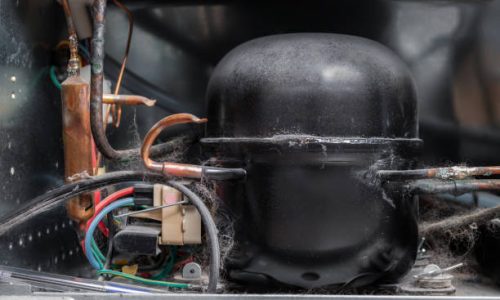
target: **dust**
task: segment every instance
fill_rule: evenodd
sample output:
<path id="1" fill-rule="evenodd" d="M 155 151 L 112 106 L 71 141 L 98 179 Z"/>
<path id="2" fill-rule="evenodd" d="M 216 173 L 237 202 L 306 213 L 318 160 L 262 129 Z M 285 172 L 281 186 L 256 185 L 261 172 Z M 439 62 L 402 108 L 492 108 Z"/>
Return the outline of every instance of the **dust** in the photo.
<path id="1" fill-rule="evenodd" d="M 229 211 L 220 198 L 215 194 L 215 186 L 212 182 L 203 181 L 201 182 L 196 182 L 191 185 L 194 192 L 202 198 L 209 209 L 214 219 L 214 221 L 218 230 L 219 243 L 221 255 L 221 269 L 224 269 L 224 264 L 234 247 L 234 221 Z M 209 262 L 209 253 L 207 247 L 202 247 L 195 256 L 207 266 Z"/>

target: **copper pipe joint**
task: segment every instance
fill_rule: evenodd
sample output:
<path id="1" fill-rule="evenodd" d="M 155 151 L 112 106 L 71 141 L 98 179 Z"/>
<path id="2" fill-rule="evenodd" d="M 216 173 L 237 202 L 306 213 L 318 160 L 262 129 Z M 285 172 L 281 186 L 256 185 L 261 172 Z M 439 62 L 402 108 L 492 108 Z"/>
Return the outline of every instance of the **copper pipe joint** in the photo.
<path id="1" fill-rule="evenodd" d="M 194 123 L 199 124 L 207 122 L 206 118 L 201 119 L 191 114 L 183 113 L 179 113 L 164 118 L 158 122 L 150 129 L 145 138 L 141 150 L 141 155 L 144 164 L 147 169 L 157 172 L 159 172 L 166 176 L 172 176 L 192 178 L 202 178 L 203 169 L 201 166 L 168 162 L 159 162 L 153 161 L 150 157 L 150 152 L 152 145 L 161 132 L 165 129 L 174 125 L 179 124 Z"/>
<path id="2" fill-rule="evenodd" d="M 69 6 L 68 0 L 62 0 L 61 3 L 63 7 L 66 19 L 67 27 L 69 36 L 69 40 L 70 58 L 68 62 L 68 72 L 69 76 L 75 76 L 79 74 L 80 62 L 78 55 L 78 39 L 73 19 L 70 7 Z"/>

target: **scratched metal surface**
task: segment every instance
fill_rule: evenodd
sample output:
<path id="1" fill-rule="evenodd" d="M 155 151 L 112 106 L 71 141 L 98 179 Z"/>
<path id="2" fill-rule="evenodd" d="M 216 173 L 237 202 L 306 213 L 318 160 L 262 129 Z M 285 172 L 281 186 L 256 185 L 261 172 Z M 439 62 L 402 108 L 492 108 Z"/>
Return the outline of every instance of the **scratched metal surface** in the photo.
<path id="1" fill-rule="evenodd" d="M 61 140 L 61 111 L 59 93 L 50 82 L 47 68 L 50 62 L 49 47 L 53 44 L 59 31 L 55 29 L 60 21 L 56 14 L 56 2 L 49 0 L 26 1 L 0 0 L 0 218 L 13 211 L 22 204 L 49 189 L 63 183 L 63 156 Z M 81 265 L 82 258 L 75 234 L 71 227 L 70 221 L 66 218 L 64 208 L 59 207 L 13 229 L 0 238 L 0 264 L 24 267 L 52 272 L 60 271 L 78 273 L 69 270 L 75 265 Z"/>

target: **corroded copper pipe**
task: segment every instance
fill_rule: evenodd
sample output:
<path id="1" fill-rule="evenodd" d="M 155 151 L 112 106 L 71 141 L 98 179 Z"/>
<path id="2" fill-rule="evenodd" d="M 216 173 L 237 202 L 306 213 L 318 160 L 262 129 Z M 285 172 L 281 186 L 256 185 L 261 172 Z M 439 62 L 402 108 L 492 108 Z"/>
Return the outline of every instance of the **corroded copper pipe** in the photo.
<path id="1" fill-rule="evenodd" d="M 500 175 L 500 166 L 472 167 L 455 166 L 451 167 L 422 169 L 410 170 L 382 170 L 377 173 L 382 179 L 389 180 L 425 179 L 463 179 L 475 176 L 483 176 Z"/>
<path id="2" fill-rule="evenodd" d="M 141 155 L 144 164 L 147 169 L 161 173 L 167 176 L 173 176 L 193 178 L 201 178 L 202 174 L 202 167 L 194 165 L 165 162 L 164 163 L 153 161 L 150 157 L 150 152 L 152 145 L 158 136 L 164 129 L 177 124 L 196 123 L 198 124 L 207 122 L 207 119 L 201 119 L 193 115 L 185 113 L 171 115 L 159 121 L 150 129 L 145 138 L 141 150 Z"/>
<path id="3" fill-rule="evenodd" d="M 435 194 L 448 193 L 458 195 L 475 191 L 500 191 L 500 179 L 475 179 L 453 180 L 429 179 L 421 179 L 419 180 L 409 181 L 403 187 L 408 191 L 417 194 Z"/>
<path id="4" fill-rule="evenodd" d="M 149 99 L 145 97 L 137 95 L 120 95 L 108 94 L 104 94 L 103 99 L 103 103 L 106 104 L 132 105 L 143 105 L 148 106 L 150 107 L 155 105 L 156 101 L 156 100 Z"/>
<path id="5" fill-rule="evenodd" d="M 105 22 L 106 0 L 95 0 L 92 6 L 93 24 L 93 34 L 91 42 L 91 80 L 90 103 L 91 125 L 92 134 L 97 148 L 106 158 L 113 159 L 118 159 L 124 156 L 124 155 L 112 147 L 107 139 L 103 125 L 102 101 L 103 93 L 103 80 L 104 76 L 103 69 L 104 60 Z"/>
<path id="6" fill-rule="evenodd" d="M 61 95 L 62 99 L 63 133 L 65 177 L 66 181 L 73 175 L 86 172 L 91 175 L 93 171 L 92 160 L 92 139 L 90 127 L 89 96 L 89 86 L 80 76 L 71 76 L 62 83 Z M 94 210 L 92 202 L 92 198 L 90 194 L 84 194 L 67 202 L 67 214 L 73 219 L 79 221 L 84 221 L 92 217 Z"/>

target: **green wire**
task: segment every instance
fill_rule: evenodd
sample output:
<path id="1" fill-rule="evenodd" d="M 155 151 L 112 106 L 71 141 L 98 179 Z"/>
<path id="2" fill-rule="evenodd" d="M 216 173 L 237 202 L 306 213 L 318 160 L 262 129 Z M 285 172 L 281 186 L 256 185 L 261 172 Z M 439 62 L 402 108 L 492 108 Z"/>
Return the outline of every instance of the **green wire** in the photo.
<path id="1" fill-rule="evenodd" d="M 156 280 L 165 278 L 165 277 L 171 273 L 174 266 L 175 259 L 176 257 L 177 247 L 173 246 L 169 249 L 171 249 L 170 255 L 168 261 L 165 266 L 165 267 L 161 272 L 157 274 L 152 276 L 151 278 Z"/>
<path id="2" fill-rule="evenodd" d="M 79 49 L 84 55 L 89 61 L 90 59 L 90 54 L 88 50 L 84 45 L 80 44 L 78 46 Z"/>
<path id="3" fill-rule="evenodd" d="M 98 274 L 108 274 L 110 275 L 122 277 L 127 279 L 136 281 L 144 284 L 151 285 L 162 286 L 166 287 L 183 289 L 184 288 L 188 288 L 191 286 L 188 284 L 182 283 L 178 283 L 162 281 L 153 280 L 147 279 L 133 275 L 117 271 L 102 269 L 97 271 Z"/>
<path id="4" fill-rule="evenodd" d="M 100 250 L 95 241 L 93 238 L 91 242 L 92 250 L 94 254 L 101 262 L 105 262 L 106 259 L 102 252 Z"/>
<path id="5" fill-rule="evenodd" d="M 104 262 L 99 259 L 98 257 L 96 260 L 100 269 L 104 268 Z M 95 249 L 91 249 L 92 252 L 95 257 L 96 255 L 96 254 L 94 250 Z"/>
<path id="6" fill-rule="evenodd" d="M 49 70 L 49 72 L 50 78 L 52 82 L 56 87 L 57 89 L 61 90 L 62 88 L 61 84 L 58 80 L 56 76 L 55 70 L 55 66 L 51 66 Z"/>

